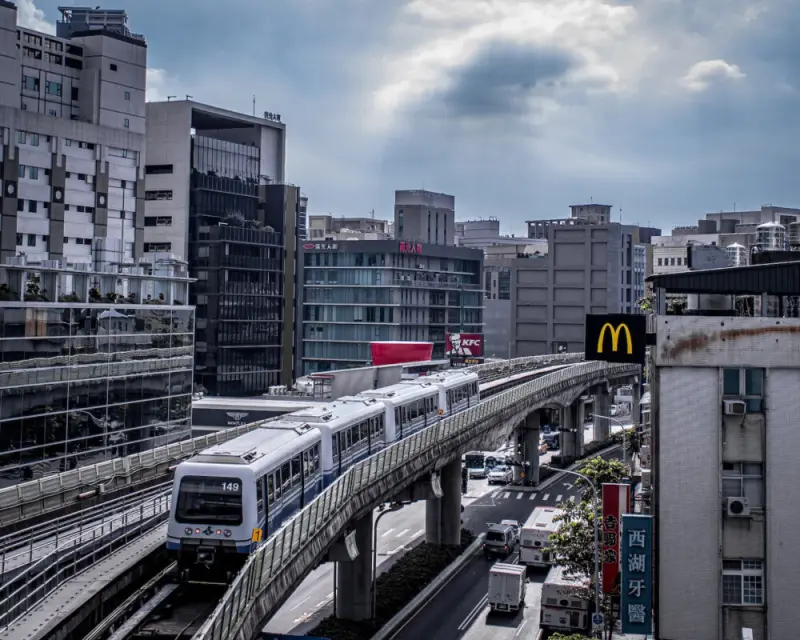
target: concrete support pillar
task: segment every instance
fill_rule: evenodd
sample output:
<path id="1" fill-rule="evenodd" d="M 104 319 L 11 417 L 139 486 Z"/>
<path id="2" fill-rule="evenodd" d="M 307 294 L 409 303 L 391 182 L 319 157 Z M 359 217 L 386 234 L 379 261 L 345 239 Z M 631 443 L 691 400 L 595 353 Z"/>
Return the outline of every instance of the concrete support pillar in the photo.
<path id="1" fill-rule="evenodd" d="M 515 464 L 512 468 L 513 474 L 513 480 L 514 484 L 521 484 L 525 479 L 522 477 L 523 469 L 522 465 L 523 461 L 524 439 L 523 431 L 524 425 L 524 421 L 512 434 L 513 447 L 512 448 L 512 458 Z"/>
<path id="2" fill-rule="evenodd" d="M 441 480 L 442 498 L 435 498 L 426 500 L 426 542 L 439 545 L 456 546 L 460 543 L 461 519 L 461 463 L 458 459 L 441 468 Z"/>
<path id="3" fill-rule="evenodd" d="M 337 562 L 336 605 L 337 616 L 341 619 L 356 621 L 370 619 L 372 598 L 373 529 L 374 523 L 372 510 L 355 523 L 355 538 L 358 551 L 358 556 L 351 562 Z"/>
<path id="4" fill-rule="evenodd" d="M 604 418 L 600 418 L 597 416 L 609 416 L 610 406 L 610 397 L 606 389 L 600 393 L 594 394 L 594 401 L 593 412 L 594 416 L 593 420 L 594 440 L 599 441 L 607 439 L 610 434 L 610 421 Z"/>
<path id="5" fill-rule="evenodd" d="M 640 382 L 637 377 L 632 384 L 631 420 L 635 430 L 640 424 L 640 411 L 641 389 Z"/>
<path id="6" fill-rule="evenodd" d="M 525 484 L 534 485 L 538 485 L 539 479 L 539 452 L 540 430 L 541 415 L 539 411 L 535 411 L 527 416 L 522 426 L 522 454 L 523 462 L 527 462 Z"/>
<path id="7" fill-rule="evenodd" d="M 561 410 L 561 456 L 570 459 L 577 459 L 583 453 L 583 437 L 584 427 L 583 422 L 584 404 L 583 400 L 579 398 L 574 402 Z"/>

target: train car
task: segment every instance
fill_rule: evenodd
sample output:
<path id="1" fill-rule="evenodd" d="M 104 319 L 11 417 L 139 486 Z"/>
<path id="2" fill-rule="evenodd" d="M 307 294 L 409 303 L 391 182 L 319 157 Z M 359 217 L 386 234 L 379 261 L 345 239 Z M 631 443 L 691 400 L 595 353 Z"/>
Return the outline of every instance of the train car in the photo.
<path id="1" fill-rule="evenodd" d="M 480 402 L 479 387 L 479 376 L 471 371 L 463 369 L 439 372 L 426 376 L 404 381 L 403 384 L 433 384 L 439 389 L 439 397 L 438 406 L 442 410 L 441 417 L 447 417 L 472 406 Z"/>
<path id="2" fill-rule="evenodd" d="M 324 483 L 326 487 L 351 466 L 375 453 L 386 445 L 386 407 L 375 399 L 354 397 L 344 397 L 320 407 L 313 407 L 282 416 L 282 420 L 308 424 L 318 429 L 321 434 L 321 455 Z"/>
<path id="3" fill-rule="evenodd" d="M 366 400 L 375 400 L 385 406 L 386 442 L 390 443 L 409 436 L 422 429 L 438 422 L 443 411 L 439 407 L 439 390 L 435 384 L 428 382 L 420 382 L 416 384 L 409 384 L 402 382 L 384 388 L 369 390 L 357 394 L 354 398 Z"/>
<path id="4" fill-rule="evenodd" d="M 323 481 L 321 454 L 323 434 L 312 425 L 289 422 L 280 417 L 264 422 L 261 427 L 227 442 L 212 446 L 178 465 L 175 474 L 167 535 L 167 548 L 177 559 L 182 580 L 228 581 L 239 569 L 258 542 L 272 534 L 290 517 L 322 491 Z"/>

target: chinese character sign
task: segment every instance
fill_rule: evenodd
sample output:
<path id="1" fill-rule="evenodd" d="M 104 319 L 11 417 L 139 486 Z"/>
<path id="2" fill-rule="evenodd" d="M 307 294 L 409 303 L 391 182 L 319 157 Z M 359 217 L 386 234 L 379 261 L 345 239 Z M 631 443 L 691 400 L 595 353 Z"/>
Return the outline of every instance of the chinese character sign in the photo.
<path id="1" fill-rule="evenodd" d="M 652 592 L 653 588 L 652 561 L 652 515 L 626 514 L 622 516 L 622 527 L 621 536 L 622 540 L 621 605 L 620 617 L 622 624 L 622 632 L 633 634 L 652 634 Z"/>
<path id="2" fill-rule="evenodd" d="M 607 593 L 613 592 L 616 579 L 619 575 L 620 561 L 619 557 L 620 549 L 620 520 L 622 515 L 629 512 L 630 498 L 630 485 L 622 484 L 604 483 L 602 487 L 602 512 L 603 512 L 601 545 L 602 549 L 602 592 Z"/>

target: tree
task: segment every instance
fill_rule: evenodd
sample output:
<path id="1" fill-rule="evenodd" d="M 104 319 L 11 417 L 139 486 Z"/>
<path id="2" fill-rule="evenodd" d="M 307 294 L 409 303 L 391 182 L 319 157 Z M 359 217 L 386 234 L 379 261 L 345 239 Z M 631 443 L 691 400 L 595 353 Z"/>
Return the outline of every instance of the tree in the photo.
<path id="1" fill-rule="evenodd" d="M 589 460 L 581 470 L 581 473 L 589 478 L 594 485 L 598 493 L 598 502 L 602 499 L 601 492 L 603 483 L 617 483 L 621 482 L 623 478 L 627 476 L 627 469 L 619 460 L 606 460 L 599 456 Z M 585 491 L 583 497 L 583 501 L 590 504 L 592 500 L 592 495 L 591 491 Z M 574 485 L 577 487 L 587 487 L 587 483 L 583 478 L 579 478 Z"/>
<path id="2" fill-rule="evenodd" d="M 580 634 L 568 634 L 570 635 L 560 633 L 556 633 L 550 636 L 550 640 L 589 640 L 588 636 Z"/>

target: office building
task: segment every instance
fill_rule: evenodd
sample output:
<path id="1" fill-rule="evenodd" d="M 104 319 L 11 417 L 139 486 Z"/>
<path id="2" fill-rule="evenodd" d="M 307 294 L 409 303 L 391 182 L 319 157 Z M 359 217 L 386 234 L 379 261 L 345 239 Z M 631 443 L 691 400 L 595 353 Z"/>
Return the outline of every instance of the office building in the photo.
<path id="1" fill-rule="evenodd" d="M 190 275 L 198 281 L 192 287 L 191 302 L 196 305 L 197 322 L 195 379 L 209 395 L 250 396 L 267 392 L 270 386 L 293 383 L 295 267 L 298 230 L 299 188 L 285 183 L 285 124 L 278 120 L 249 116 L 186 100 L 147 104 L 147 157 L 145 185 L 146 204 L 144 254 L 165 252 L 189 261 Z"/>
<path id="2" fill-rule="evenodd" d="M 162 258 L 132 266 L 99 260 L 95 263 L 61 267 L 56 260 L 30 265 L 23 255 L 0 267 L 0 361 L 0 487 L 147 450 L 189 437 L 193 369 L 194 309 L 187 304 L 189 283 L 184 263 Z"/>
<path id="3" fill-rule="evenodd" d="M 56 32 L 58 37 L 68 39 L 72 37 L 74 33 L 83 31 L 98 30 L 116 33 L 131 38 L 143 40 L 143 36 L 131 33 L 128 27 L 128 19 L 125 11 L 117 9 L 102 9 L 98 7 L 58 7 L 63 17 L 56 24 Z"/>
<path id="4" fill-rule="evenodd" d="M 143 251 L 143 157 L 145 125 L 145 72 L 147 64 L 147 47 L 141 36 L 134 37 L 120 31 L 103 28 L 86 29 L 70 23 L 68 14 L 62 21 L 69 37 L 58 37 L 17 26 L 17 9 L 12 3 L 0 1 L 0 48 L 8 54 L 0 59 L 0 126 L 3 138 L 2 180 L 4 185 L 0 231 L 0 260 L 24 254 L 30 261 L 59 260 L 72 265 L 93 263 L 96 250 L 115 252 L 118 261 L 131 264 Z M 126 21 L 124 11 L 118 15 Z"/>
<path id="5" fill-rule="evenodd" d="M 395 190 L 394 232 L 396 239 L 430 244 L 451 246 L 455 244 L 455 209 L 454 196 L 425 190 Z"/>
<path id="6" fill-rule="evenodd" d="M 445 333 L 483 333 L 482 251 L 439 244 L 414 243 L 402 240 L 364 240 L 360 241 L 304 243 L 297 281 L 302 283 L 302 318 L 298 323 L 302 338 L 302 351 L 298 367 L 304 374 L 362 366 L 371 360 L 370 341 L 427 341 L 433 343 L 433 359 L 445 357 Z"/>
<path id="7" fill-rule="evenodd" d="M 800 380 L 796 335 L 800 332 L 800 320 L 784 317 L 735 317 L 732 310 L 727 317 L 657 316 L 653 408 L 653 469 L 656 540 L 657 625 L 655 637 L 676 640 L 711 638 L 764 640 L 795 637 L 800 618 L 795 596 L 800 590 L 800 548 L 796 502 L 796 460 L 800 445 L 796 417 L 800 411 L 797 390 Z M 759 295 L 784 297 L 796 294 L 800 262 L 779 263 L 652 276 L 657 310 L 664 313 L 668 294 L 676 293 L 714 299 L 722 289 L 734 296 L 752 294 L 754 283 L 762 290 Z"/>
<path id="8" fill-rule="evenodd" d="M 502 245 L 516 246 L 525 243 L 525 239 L 514 235 L 500 235 L 500 221 L 492 216 L 486 219 L 459 221 L 455 223 L 456 230 L 455 239 L 457 245 L 474 248 L 484 248 Z"/>
<path id="9" fill-rule="evenodd" d="M 308 197 L 301 194 L 299 200 L 297 220 L 297 236 L 298 240 L 304 240 L 307 238 L 308 228 Z"/>

